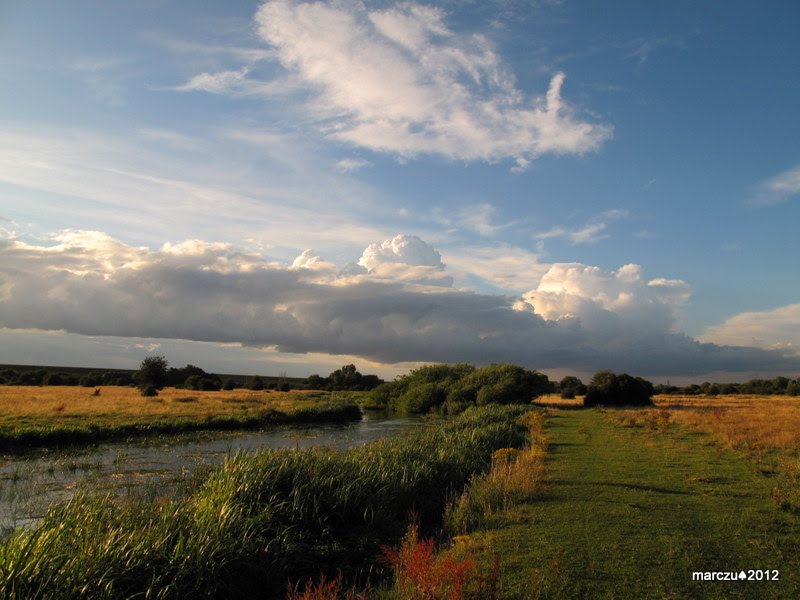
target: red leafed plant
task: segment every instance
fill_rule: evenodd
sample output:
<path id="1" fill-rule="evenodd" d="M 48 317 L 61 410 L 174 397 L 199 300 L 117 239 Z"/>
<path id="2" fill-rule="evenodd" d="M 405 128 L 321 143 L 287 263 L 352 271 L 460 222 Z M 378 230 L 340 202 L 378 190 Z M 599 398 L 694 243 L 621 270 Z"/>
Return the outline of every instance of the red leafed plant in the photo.
<path id="1" fill-rule="evenodd" d="M 366 595 L 357 593 L 353 588 L 348 589 L 344 587 L 342 576 L 340 575 L 334 579 L 328 580 L 322 574 L 316 583 L 312 580 L 307 581 L 302 592 L 292 587 L 288 591 L 286 596 L 287 600 L 366 600 Z"/>
<path id="2" fill-rule="evenodd" d="M 419 539 L 417 525 L 411 525 L 399 549 L 383 548 L 384 553 L 394 571 L 396 589 L 403 600 L 491 600 L 495 598 L 499 563 L 496 559 L 491 573 L 488 577 L 480 574 L 475 561 L 470 559 L 457 559 L 449 553 L 436 554 L 433 539 Z"/>

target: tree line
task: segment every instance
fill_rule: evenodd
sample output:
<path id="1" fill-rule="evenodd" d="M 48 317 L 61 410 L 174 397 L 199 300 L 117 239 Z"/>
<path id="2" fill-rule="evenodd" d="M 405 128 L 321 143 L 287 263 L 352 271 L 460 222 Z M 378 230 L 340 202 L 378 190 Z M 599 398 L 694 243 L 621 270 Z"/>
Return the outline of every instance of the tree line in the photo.
<path id="1" fill-rule="evenodd" d="M 328 391 L 369 391 L 379 389 L 372 397 L 374 404 L 389 406 L 408 404 L 414 412 L 421 406 L 424 413 L 430 407 L 440 407 L 447 400 L 477 403 L 477 394 L 481 386 L 475 390 L 475 399 L 468 393 L 466 397 L 450 396 L 450 382 L 476 369 L 470 365 L 427 365 L 381 387 L 385 382 L 376 375 L 360 373 L 353 364 L 345 365 L 326 376 L 314 374 L 306 378 L 221 376 L 190 364 L 181 368 L 171 367 L 163 356 L 146 357 L 137 371 L 112 370 L 98 371 L 83 369 L 8 367 L 0 370 L 0 385 L 45 386 L 80 386 L 97 388 L 103 386 L 135 386 L 143 388 L 149 383 L 156 390 L 166 387 L 211 391 L 237 389 L 289 391 L 293 389 L 304 389 Z M 654 386 L 650 395 L 779 395 L 800 396 L 800 378 L 779 376 L 771 379 L 757 378 L 738 383 L 718 383 L 706 382 L 681 386 L 661 383 Z M 558 393 L 565 399 L 587 396 L 590 387 L 575 376 L 565 376 L 559 381 L 551 381 L 544 375 L 537 373 L 547 381 L 536 388 L 535 395 Z M 485 390 L 481 396 L 510 394 L 514 386 L 501 377 L 492 383 L 494 391 Z M 616 376 L 622 378 L 619 384 L 602 383 L 602 377 L 595 382 L 595 388 L 613 386 L 626 389 L 636 387 L 627 380 L 629 375 L 623 373 Z M 403 400 L 399 399 L 417 379 L 425 380 L 426 388 L 410 392 Z M 390 389 L 403 391 L 390 403 L 386 395 Z M 516 365 L 505 365 L 505 373 L 518 373 Z M 496 372 L 501 365 L 489 365 L 489 372 Z M 530 391 L 522 387 L 516 391 L 526 394 Z M 157 375 L 147 375 L 155 367 Z"/>

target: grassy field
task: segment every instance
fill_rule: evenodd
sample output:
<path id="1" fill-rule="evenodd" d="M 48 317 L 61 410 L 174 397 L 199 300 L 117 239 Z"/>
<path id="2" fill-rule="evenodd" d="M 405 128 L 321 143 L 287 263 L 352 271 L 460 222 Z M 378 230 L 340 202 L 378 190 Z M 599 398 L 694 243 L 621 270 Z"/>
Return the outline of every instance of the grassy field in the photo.
<path id="1" fill-rule="evenodd" d="M 800 522 L 795 512 L 784 510 L 775 502 L 773 477 L 763 475 L 753 462 L 709 434 L 664 420 L 662 411 L 575 410 L 565 407 L 554 410 L 545 429 L 549 442 L 544 482 L 537 498 L 514 509 L 490 527 L 476 531 L 460 541 L 488 564 L 495 555 L 501 557 L 500 597 L 510 599 L 563 598 L 800 598 Z M 778 569 L 780 581 L 692 582 L 693 571 L 737 572 L 751 569 Z M 622 420 L 637 412 L 640 423 L 632 426 Z"/>
<path id="2" fill-rule="evenodd" d="M 665 429 L 674 425 L 709 434 L 720 444 L 735 451 L 753 463 L 754 468 L 772 481 L 774 498 L 786 510 L 800 510 L 800 398 L 792 396 L 721 395 L 717 396 L 659 396 L 655 398 L 657 410 L 635 411 L 625 411 L 618 413 L 618 419 L 623 425 Z"/>
<path id="3" fill-rule="evenodd" d="M 520 408 L 488 407 L 456 417 L 410 439 L 382 442 L 346 452 L 267 453 L 256 458 L 237 457 L 182 500 L 119 508 L 107 501 L 84 501 L 53 513 L 34 533 L 19 533 L 0 550 L 0 581 L 9 597 L 75 595 L 86 580 L 117 597 L 140 588 L 127 574 L 148 568 L 150 594 L 177 580 L 174 592 L 212 597 L 257 590 L 278 598 L 286 588 L 258 581 L 304 582 L 322 571 L 333 577 L 341 569 L 353 583 L 375 564 L 379 544 L 399 540 L 413 506 L 422 527 L 413 529 L 395 555 L 395 588 L 375 590 L 376 598 L 429 598 L 529 600 L 587 598 L 800 598 L 800 399 L 774 396 L 657 396 L 654 409 L 582 409 L 580 399 L 541 398 L 523 422 L 533 443 L 520 449 Z M 119 412 L 101 411 L 104 390 L 95 398 L 84 387 L 71 404 L 57 389 L 31 388 L 33 393 L 51 392 L 52 398 L 30 397 L 37 410 L 21 406 L 3 416 L 56 420 L 60 417 L 126 419 L 139 412 L 139 422 L 195 421 L 213 407 L 229 419 L 247 410 L 260 414 L 317 406 L 327 399 L 319 395 L 168 390 L 152 401 L 129 390 L 114 403 Z M 777 581 L 693 581 L 695 572 L 749 573 L 751 569 L 779 576 Z M 411 593 L 424 580 L 432 591 L 427 596 Z M 424 535 L 438 534 L 440 552 Z M 187 548 L 195 559 L 183 564 Z"/>
<path id="4" fill-rule="evenodd" d="M 335 393 L 302 391 L 285 392 L 240 390 L 211 392 L 166 388 L 155 397 L 142 397 L 136 388 L 111 386 L 99 388 L 64 386 L 1 386 L 0 391 L 0 447 L 10 451 L 41 445 L 77 444 L 117 438 L 158 433 L 168 433 L 206 429 L 230 429 L 254 427 L 275 423 L 348 420 L 361 417 L 356 405 L 358 393 L 348 392 Z"/>

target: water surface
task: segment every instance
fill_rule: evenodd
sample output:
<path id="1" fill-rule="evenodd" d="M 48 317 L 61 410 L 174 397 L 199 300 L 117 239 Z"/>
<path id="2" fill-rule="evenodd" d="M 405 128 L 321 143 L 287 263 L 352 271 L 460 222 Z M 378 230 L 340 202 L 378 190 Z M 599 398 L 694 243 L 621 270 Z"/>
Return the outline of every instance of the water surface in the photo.
<path id="1" fill-rule="evenodd" d="M 164 436 L 127 443 L 105 443 L 79 450 L 60 451 L 42 450 L 26 455 L 0 455 L 0 535 L 6 535 L 15 528 L 29 525 L 42 517 L 51 503 L 67 501 L 81 488 L 96 493 L 112 493 L 120 495 L 157 495 L 167 493 L 200 469 L 220 464 L 228 456 L 238 451 L 251 452 L 267 449 L 286 448 L 304 448 L 320 445 L 342 449 L 397 434 L 423 422 L 412 418 L 392 418 L 376 413 L 368 413 L 362 421 L 354 423 L 274 427 L 260 431 L 224 432 L 202 432 L 180 436 Z"/>

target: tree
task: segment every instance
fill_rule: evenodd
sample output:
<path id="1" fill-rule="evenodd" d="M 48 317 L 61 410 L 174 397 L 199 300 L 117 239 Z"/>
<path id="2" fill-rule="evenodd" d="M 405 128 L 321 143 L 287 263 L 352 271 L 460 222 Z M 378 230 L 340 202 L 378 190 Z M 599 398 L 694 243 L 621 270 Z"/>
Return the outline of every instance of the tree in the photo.
<path id="1" fill-rule="evenodd" d="M 135 375 L 135 380 L 141 391 L 146 387 L 150 386 L 157 390 L 162 389 L 167 381 L 168 363 L 164 356 L 151 356 L 145 358 L 142 362 L 139 369 Z"/>
<path id="2" fill-rule="evenodd" d="M 651 398 L 655 391 L 652 383 L 639 377 L 633 377 L 625 373 L 617 375 L 610 371 L 605 370 L 598 372 L 593 376 L 584 399 L 584 406 L 610 405 L 615 406 L 631 406 L 652 405 Z"/>
<path id="3" fill-rule="evenodd" d="M 318 374 L 312 374 L 307 378 L 306 383 L 309 387 L 311 389 L 319 390 L 326 389 L 329 383 L 328 379 L 323 377 Z"/>
<path id="4" fill-rule="evenodd" d="M 332 390 L 344 390 L 356 388 L 360 385 L 362 375 L 357 370 L 354 364 L 348 364 L 332 372 L 328 377 Z"/>
<path id="5" fill-rule="evenodd" d="M 565 376 L 559 383 L 559 389 L 562 398 L 569 399 L 574 398 L 578 395 L 584 395 L 586 392 L 586 387 L 578 377 L 572 376 Z"/>

